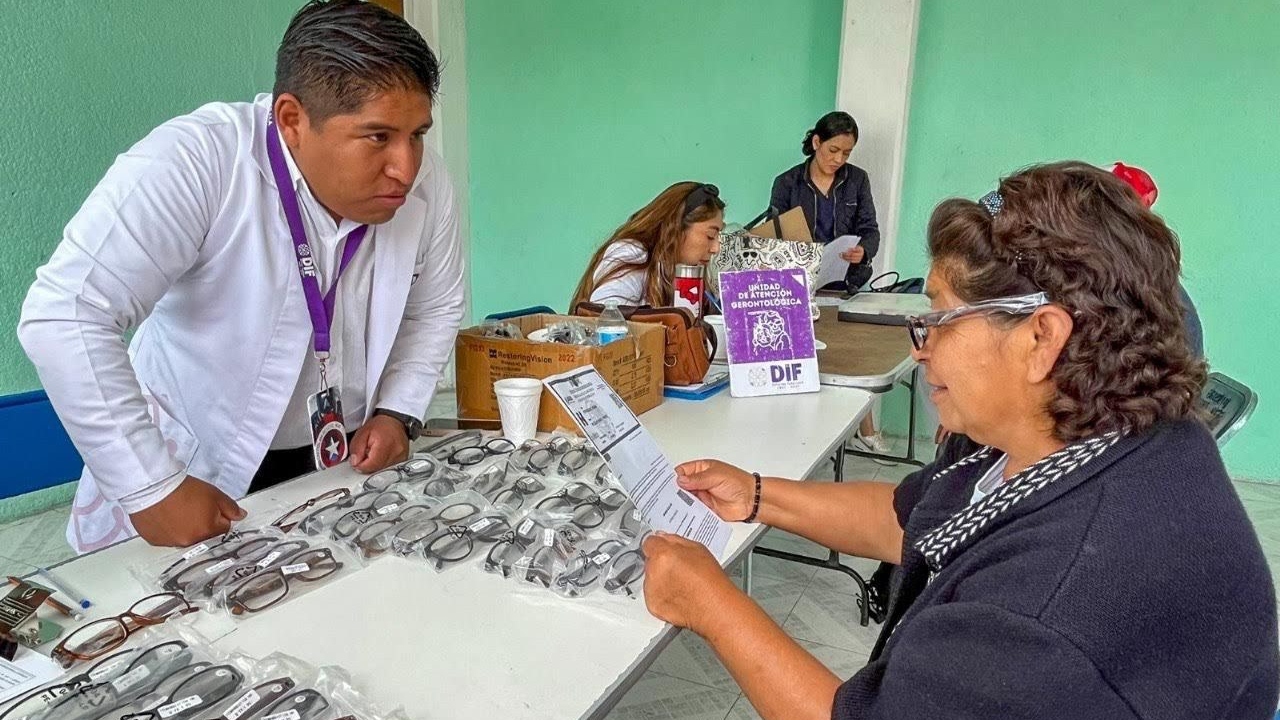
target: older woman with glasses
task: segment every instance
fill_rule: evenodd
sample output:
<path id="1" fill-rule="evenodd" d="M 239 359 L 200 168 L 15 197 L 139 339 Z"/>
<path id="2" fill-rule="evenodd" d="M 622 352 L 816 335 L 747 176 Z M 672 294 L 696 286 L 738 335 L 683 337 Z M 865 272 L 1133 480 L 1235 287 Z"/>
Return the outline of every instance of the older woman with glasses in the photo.
<path id="1" fill-rule="evenodd" d="M 973 439 L 981 448 L 964 456 L 949 452 L 896 487 L 881 483 L 808 483 L 766 478 L 708 459 L 680 466 L 680 483 L 728 520 L 765 522 L 845 553 L 897 563 L 888 616 L 867 667 L 843 682 L 788 636 L 729 579 L 705 548 L 672 535 L 649 538 L 645 600 L 654 615 L 704 636 L 763 718 L 1271 718 L 1276 711 L 1279 675 L 1275 590 L 1261 548 L 1196 407 L 1206 368 L 1189 354 L 1178 296 L 1178 239 L 1123 181 L 1081 162 L 1032 167 L 1007 178 L 981 201 L 947 200 L 936 209 L 927 232 L 932 265 L 926 282 L 934 311 L 910 321 L 914 351 L 946 429 Z"/>

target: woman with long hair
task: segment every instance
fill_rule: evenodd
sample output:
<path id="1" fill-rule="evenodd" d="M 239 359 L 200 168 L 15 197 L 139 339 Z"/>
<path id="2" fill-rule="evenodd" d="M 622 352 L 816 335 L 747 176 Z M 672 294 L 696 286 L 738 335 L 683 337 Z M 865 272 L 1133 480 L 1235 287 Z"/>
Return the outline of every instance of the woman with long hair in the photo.
<path id="1" fill-rule="evenodd" d="M 686 181 L 671 185 L 645 206 L 631 215 L 594 254 L 574 293 L 570 309 L 582 301 L 601 302 L 615 301 L 620 305 L 668 306 L 672 304 L 674 275 L 676 264 L 705 265 L 719 249 L 719 238 L 724 226 L 724 204 L 715 185 Z"/>

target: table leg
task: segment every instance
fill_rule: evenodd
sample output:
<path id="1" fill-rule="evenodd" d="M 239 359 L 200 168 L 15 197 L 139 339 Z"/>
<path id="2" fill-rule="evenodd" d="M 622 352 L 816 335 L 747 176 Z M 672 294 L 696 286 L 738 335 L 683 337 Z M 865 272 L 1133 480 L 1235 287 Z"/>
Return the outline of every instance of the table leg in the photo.
<path id="1" fill-rule="evenodd" d="M 840 562 L 840 554 L 833 550 L 824 558 L 814 558 L 801 554 L 757 546 L 752 549 L 752 553 L 830 570 L 842 572 L 850 576 L 857 586 L 857 600 L 860 616 L 860 624 L 866 627 L 869 623 L 869 598 L 865 581 L 858 572 Z M 844 460 L 846 452 L 845 442 L 841 442 L 836 451 L 833 460 L 835 471 L 834 480 L 838 483 L 844 480 Z M 748 554 L 747 564 L 744 568 L 744 578 L 749 578 L 750 558 Z"/>
<path id="2" fill-rule="evenodd" d="M 901 385 L 909 390 L 909 429 L 906 456 L 897 456 L 870 452 L 851 448 L 847 449 L 848 453 L 856 456 L 888 461 L 920 467 L 924 467 L 926 463 L 915 458 L 916 400 L 918 366 L 913 368 L 908 380 L 900 381 Z"/>
<path id="3" fill-rule="evenodd" d="M 859 573 L 850 567 L 841 563 L 839 553 L 831 550 L 826 558 L 815 558 L 791 552 L 756 546 L 752 552 L 756 554 L 820 568 L 842 572 L 849 576 L 857 586 L 857 602 L 859 609 L 859 623 L 864 627 L 869 624 L 869 618 L 868 597 L 866 583 Z"/>

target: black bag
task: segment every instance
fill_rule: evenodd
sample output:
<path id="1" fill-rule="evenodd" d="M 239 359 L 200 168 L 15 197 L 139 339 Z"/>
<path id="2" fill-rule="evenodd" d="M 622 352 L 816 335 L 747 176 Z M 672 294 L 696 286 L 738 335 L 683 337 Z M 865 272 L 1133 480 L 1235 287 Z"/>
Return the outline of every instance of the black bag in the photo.
<path id="1" fill-rule="evenodd" d="M 869 282 L 867 288 L 863 292 L 919 294 L 923 292 L 924 278 L 917 277 L 900 280 L 899 272 L 889 271 L 876 277 Z M 859 291 L 851 289 L 851 295 Z M 882 282 L 891 275 L 891 280 Z M 868 274 L 871 266 L 867 266 Z"/>

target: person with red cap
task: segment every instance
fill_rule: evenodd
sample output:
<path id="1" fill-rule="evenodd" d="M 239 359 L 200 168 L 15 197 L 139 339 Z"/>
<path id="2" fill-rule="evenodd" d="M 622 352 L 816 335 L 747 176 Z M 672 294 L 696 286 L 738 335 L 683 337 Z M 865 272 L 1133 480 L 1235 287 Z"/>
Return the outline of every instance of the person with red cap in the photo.
<path id="1" fill-rule="evenodd" d="M 1134 190 L 1142 204 L 1150 210 L 1158 198 L 1158 187 L 1149 173 L 1139 167 L 1127 165 L 1121 162 L 1115 162 L 1111 168 L 1111 173 L 1126 183 Z M 1190 297 L 1183 286 L 1179 284 L 1178 289 L 1185 316 L 1185 320 L 1188 342 L 1196 357 L 1204 357 L 1203 330 L 1198 314 Z"/>

